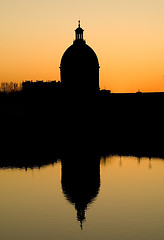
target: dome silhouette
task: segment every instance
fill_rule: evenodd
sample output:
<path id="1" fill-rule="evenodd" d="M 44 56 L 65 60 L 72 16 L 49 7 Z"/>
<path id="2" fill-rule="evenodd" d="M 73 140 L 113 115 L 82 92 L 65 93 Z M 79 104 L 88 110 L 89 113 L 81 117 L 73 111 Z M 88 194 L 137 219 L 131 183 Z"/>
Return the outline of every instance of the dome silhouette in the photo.
<path id="1" fill-rule="evenodd" d="M 73 204 L 77 212 L 77 221 L 80 222 L 80 225 L 82 229 L 83 222 L 86 220 L 85 213 L 85 212 L 90 205 L 95 201 L 98 195 L 100 188 L 100 160 L 99 156 L 96 156 L 87 152 L 85 156 L 85 153 L 80 153 L 80 156 L 75 154 L 76 155 L 72 154 L 71 155 L 67 154 L 62 160 L 62 168 L 61 181 L 63 193 L 66 199 L 72 204 Z"/>
<path id="2" fill-rule="evenodd" d="M 61 82 L 65 90 L 69 92 L 83 93 L 94 94 L 99 91 L 99 62 L 97 57 L 95 53 L 91 47 L 87 45 L 84 39 L 83 38 L 83 31 L 84 31 L 80 26 L 80 21 L 78 27 L 75 31 L 75 34 L 76 38 L 73 43 L 64 53 L 62 57 L 60 66 L 61 76 Z"/>

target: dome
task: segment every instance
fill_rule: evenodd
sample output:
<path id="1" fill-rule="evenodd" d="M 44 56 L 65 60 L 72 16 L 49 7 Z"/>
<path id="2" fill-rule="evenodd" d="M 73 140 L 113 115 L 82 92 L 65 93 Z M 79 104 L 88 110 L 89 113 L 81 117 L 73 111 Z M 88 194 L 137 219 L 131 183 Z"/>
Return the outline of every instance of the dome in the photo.
<path id="1" fill-rule="evenodd" d="M 72 45 L 65 51 L 62 57 L 60 66 L 61 74 L 61 81 L 65 89 L 69 91 L 80 92 L 86 93 L 87 92 L 91 94 L 97 92 L 99 89 L 99 64 L 98 59 L 95 53 L 91 47 L 87 45 L 85 41 L 83 39 L 83 32 L 84 30 L 80 27 L 80 23 L 79 26 L 75 31 L 76 38 Z"/>
<path id="2" fill-rule="evenodd" d="M 69 47 L 68 48 L 64 53 L 61 60 L 61 67 L 65 67 L 73 65 L 75 66 L 76 65 L 80 67 L 80 66 L 85 65 L 86 67 L 89 66 L 91 67 L 93 65 L 99 67 L 99 64 L 98 59 L 95 53 L 91 47 L 89 46 L 84 42 L 83 42 L 80 44 L 76 42 L 74 42 L 74 44 Z"/>
<path id="3" fill-rule="evenodd" d="M 61 163 L 62 163 L 62 168 L 61 181 L 63 193 L 66 199 L 72 204 L 73 204 L 77 212 L 77 219 L 82 225 L 82 222 L 86 219 L 85 214 L 86 209 L 93 204 L 96 199 L 99 193 L 100 187 L 100 160 L 99 156 L 96 156 L 90 153 L 91 154 L 87 153 L 82 152 L 84 153 L 80 153 L 80 156 L 74 155 L 74 153 L 70 155 L 68 154 L 64 156 Z"/>

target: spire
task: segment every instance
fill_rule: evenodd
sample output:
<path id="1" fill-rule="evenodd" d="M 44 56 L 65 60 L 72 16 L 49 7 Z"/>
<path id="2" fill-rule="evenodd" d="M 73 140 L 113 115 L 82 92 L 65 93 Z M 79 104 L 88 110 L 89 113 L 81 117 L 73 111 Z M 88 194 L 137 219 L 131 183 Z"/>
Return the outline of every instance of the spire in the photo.
<path id="1" fill-rule="evenodd" d="M 82 231 L 83 229 L 83 221 L 81 219 L 80 223 L 80 227 Z"/>
<path id="2" fill-rule="evenodd" d="M 80 19 L 78 22 L 78 27 L 75 31 L 75 40 L 83 40 L 83 31 L 85 31 L 81 28 L 80 23 Z"/>
<path id="3" fill-rule="evenodd" d="M 85 215 L 85 209 L 80 208 L 78 209 L 77 210 L 77 219 L 80 223 L 80 227 L 82 231 L 83 229 L 83 222 L 86 220 Z"/>

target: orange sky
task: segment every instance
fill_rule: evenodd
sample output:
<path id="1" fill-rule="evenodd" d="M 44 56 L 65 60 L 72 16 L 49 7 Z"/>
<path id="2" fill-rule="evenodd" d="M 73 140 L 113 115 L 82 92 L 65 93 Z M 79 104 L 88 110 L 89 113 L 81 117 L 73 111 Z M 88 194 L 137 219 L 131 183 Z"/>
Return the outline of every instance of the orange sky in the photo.
<path id="1" fill-rule="evenodd" d="M 142 91 L 164 91 L 164 0 L 158 0 L 85 0 L 81 1 L 69 0 L 27 0 L 0 0 L 0 27 L 1 31 L 0 40 L 0 82 L 9 81 L 20 82 L 23 80 L 60 80 L 59 66 L 62 55 L 68 46 L 72 44 L 74 37 L 74 30 L 76 29 L 78 20 L 81 19 L 81 25 L 84 30 L 84 37 L 89 45 L 93 48 L 99 59 L 100 67 L 100 87 L 109 89 L 113 92 L 135 92 L 139 89 Z"/>

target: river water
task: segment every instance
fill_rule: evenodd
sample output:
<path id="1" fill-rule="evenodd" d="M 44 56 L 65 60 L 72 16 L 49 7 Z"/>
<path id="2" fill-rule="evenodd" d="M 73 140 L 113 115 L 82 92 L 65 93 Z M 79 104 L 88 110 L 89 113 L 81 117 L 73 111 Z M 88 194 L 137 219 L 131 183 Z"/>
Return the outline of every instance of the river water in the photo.
<path id="1" fill-rule="evenodd" d="M 99 159 L 96 163 L 88 164 L 82 164 L 74 161 L 68 166 L 68 162 L 57 161 L 53 164 L 46 165 L 42 167 L 26 168 L 9 167 L 0 169 L 0 239 L 7 240 L 46 240 L 86 239 L 139 240 L 157 240 L 164 239 L 164 160 L 152 158 L 139 158 L 128 156 L 111 156 Z"/>

